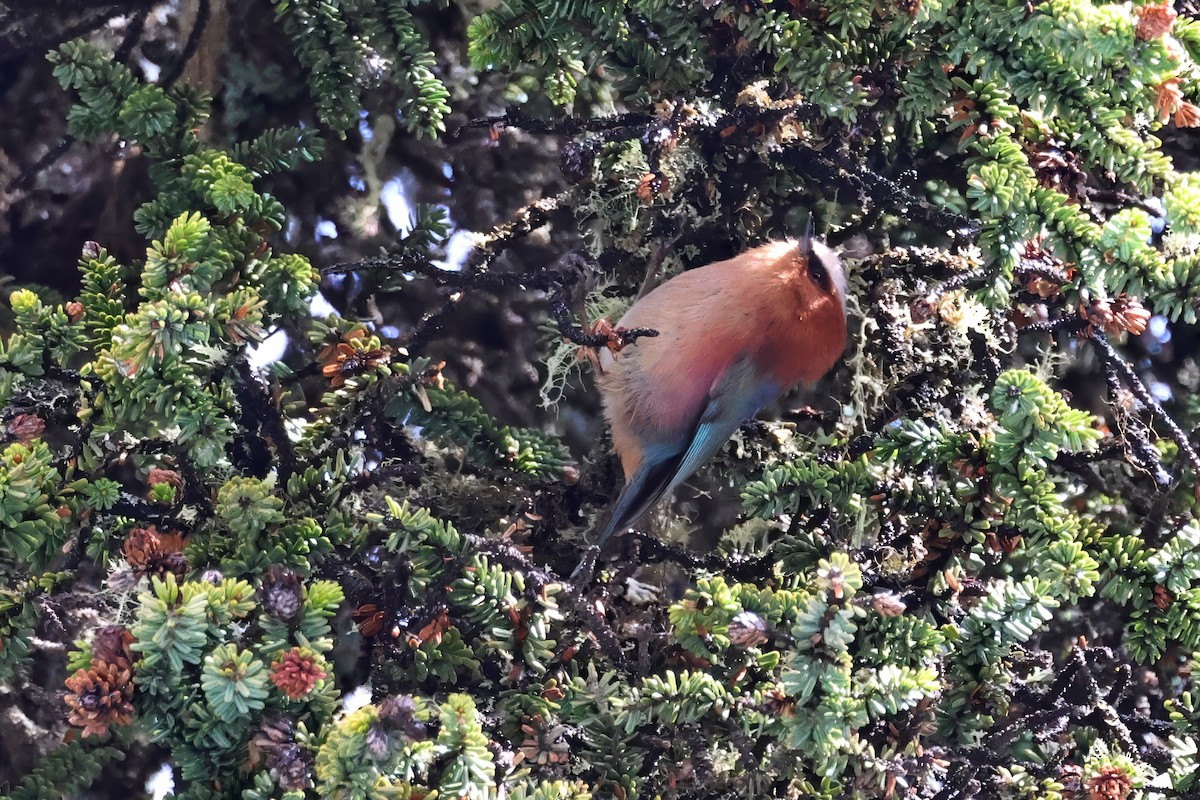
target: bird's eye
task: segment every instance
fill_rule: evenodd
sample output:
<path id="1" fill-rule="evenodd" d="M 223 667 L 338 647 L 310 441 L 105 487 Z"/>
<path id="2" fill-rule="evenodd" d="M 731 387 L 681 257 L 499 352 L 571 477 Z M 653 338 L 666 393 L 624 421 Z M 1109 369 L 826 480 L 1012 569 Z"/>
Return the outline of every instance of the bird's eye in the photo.
<path id="1" fill-rule="evenodd" d="M 831 290 L 831 283 L 829 274 L 825 267 L 815 253 L 810 251 L 807 257 L 807 267 L 809 276 L 813 283 L 822 290 L 827 292 Z"/>

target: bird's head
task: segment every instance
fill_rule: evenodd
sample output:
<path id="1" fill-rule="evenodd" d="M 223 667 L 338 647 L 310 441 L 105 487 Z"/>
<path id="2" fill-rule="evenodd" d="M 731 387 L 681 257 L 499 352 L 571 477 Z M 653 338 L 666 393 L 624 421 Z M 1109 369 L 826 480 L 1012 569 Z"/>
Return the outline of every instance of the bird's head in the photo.
<path id="1" fill-rule="evenodd" d="M 776 324 L 768 328 L 768 333 L 775 341 L 774 369 L 783 385 L 789 386 L 799 380 L 813 384 L 830 369 L 844 351 L 847 339 L 846 276 L 839 258 L 830 247 L 813 238 L 809 230 L 802 239 L 775 243 L 773 267 L 778 280 L 776 284 L 785 293 L 774 301 L 764 299 L 764 307 L 785 312 L 774 317 Z"/>
<path id="2" fill-rule="evenodd" d="M 825 316 L 835 312 L 844 319 L 846 312 L 846 276 L 839 258 L 833 250 L 813 237 L 810 223 L 809 228 L 798 242 L 792 242 L 796 249 L 792 258 L 793 270 L 791 284 L 796 293 L 802 313 Z"/>

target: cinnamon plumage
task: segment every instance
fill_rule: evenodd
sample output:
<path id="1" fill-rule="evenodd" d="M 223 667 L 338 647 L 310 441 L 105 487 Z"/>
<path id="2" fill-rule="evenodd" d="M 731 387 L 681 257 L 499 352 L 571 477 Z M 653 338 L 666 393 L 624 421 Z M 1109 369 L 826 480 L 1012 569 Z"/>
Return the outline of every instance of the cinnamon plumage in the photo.
<path id="1" fill-rule="evenodd" d="M 616 352 L 602 351 L 598 382 L 626 483 L 596 543 L 601 548 L 611 536 L 630 527 L 706 462 L 749 417 L 799 383 L 813 384 L 834 366 L 846 346 L 845 274 L 834 251 L 807 236 L 802 240 L 773 241 L 732 258 L 678 274 L 638 300 L 618 322 L 619 329 L 653 328 L 659 336 L 642 338 Z"/>

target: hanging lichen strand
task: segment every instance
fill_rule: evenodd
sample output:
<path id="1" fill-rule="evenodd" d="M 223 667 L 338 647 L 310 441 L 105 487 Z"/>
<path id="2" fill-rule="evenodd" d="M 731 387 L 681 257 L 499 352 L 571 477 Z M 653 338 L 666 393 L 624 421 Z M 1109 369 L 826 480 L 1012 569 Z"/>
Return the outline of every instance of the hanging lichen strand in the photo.
<path id="1" fill-rule="evenodd" d="M 97 242 L 82 244 L 80 297 L 62 304 L 27 287 L 10 294 L 14 331 L 0 344 L 0 679 L 20 683 L 54 597 L 94 610 L 69 659 L 61 726 L 72 734 L 3 797 L 22 800 L 79 793 L 142 735 L 167 748 L 180 799 L 714 797 L 1105 799 L 1185 797 L 1200 767 L 1200 718 L 1191 677 L 1200 669 L 1200 522 L 1196 517 L 1195 403 L 1164 409 L 1121 348 L 1157 314 L 1182 331 L 1195 322 L 1200 244 L 1200 184 L 1174 169 L 1154 131 L 1196 125 L 1198 23 L 1167 5 L 1095 5 L 1089 2 L 628 2 L 507 2 L 471 20 L 469 54 L 475 69 L 508 72 L 512 99 L 547 97 L 574 114 L 549 121 L 515 106 L 456 134 L 499 139 L 508 127 L 559 138 L 568 191 L 529 206 L 479 241 L 456 272 L 430 260 L 445 219 L 431 212 L 389 254 L 321 269 L 278 247 L 286 213 L 261 180 L 321 155 L 314 128 L 276 129 L 224 150 L 200 135 L 210 102 L 184 85 L 153 86 L 91 44 L 69 43 L 50 53 L 58 80 L 75 94 L 73 133 L 138 142 L 157 190 L 134 215 L 146 257 L 123 264 Z M 425 352 L 466 297 L 527 293 L 556 325 L 545 354 L 556 400 L 578 349 L 632 346 L 655 331 L 584 330 L 570 308 L 619 310 L 654 280 L 797 230 L 810 210 L 835 244 L 861 235 L 874 254 L 849 263 L 852 336 L 844 363 L 790 422 L 745 425 L 698 478 L 743 505 L 711 553 L 688 553 L 666 536 L 690 523 L 674 508 L 645 535 L 621 536 L 586 586 L 565 582 L 614 493 L 600 442 L 581 472 L 552 433 L 502 423 Z M 398 79 L 397 105 L 414 134 L 442 128 L 448 95 L 405 3 L 276 3 L 324 122 L 339 134 L 352 125 L 365 87 Z M 394 341 L 374 319 L 313 318 L 309 306 L 323 275 L 355 273 L 374 290 L 402 293 L 417 281 L 447 287 L 442 303 Z M 582 230 L 587 254 L 567 264 L 514 266 L 511 245 L 544 228 Z M 278 327 L 293 334 L 294 359 L 261 375 L 247 363 L 247 347 Z M 1100 397 L 1068 397 L 1059 381 L 1069 368 L 1091 374 Z M 603 287 L 576 304 L 581 275 Z M 370 690 L 353 709 L 339 701 L 358 685 Z"/>

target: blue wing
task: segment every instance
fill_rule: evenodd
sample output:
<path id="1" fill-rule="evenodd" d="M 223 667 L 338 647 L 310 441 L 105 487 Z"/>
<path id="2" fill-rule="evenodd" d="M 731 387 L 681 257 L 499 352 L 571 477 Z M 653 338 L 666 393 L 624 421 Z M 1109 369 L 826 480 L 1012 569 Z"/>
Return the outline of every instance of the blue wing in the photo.
<path id="1" fill-rule="evenodd" d="M 752 416 L 779 393 L 779 387 L 761 377 L 750 359 L 744 358 L 733 365 L 714 383 L 709 393 L 709 399 L 684 447 L 648 447 L 642 465 L 623 489 L 608 521 L 595 544 L 602 548 L 613 535 L 633 525 L 660 500 L 696 472 L 712 455 L 716 453 L 745 420 Z"/>

